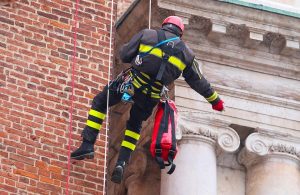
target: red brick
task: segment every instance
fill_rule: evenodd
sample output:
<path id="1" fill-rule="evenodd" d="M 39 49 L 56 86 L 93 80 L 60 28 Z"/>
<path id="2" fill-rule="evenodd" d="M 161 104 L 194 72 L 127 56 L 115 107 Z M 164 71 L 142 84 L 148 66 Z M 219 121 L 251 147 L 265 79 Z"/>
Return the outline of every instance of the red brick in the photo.
<path id="1" fill-rule="evenodd" d="M 26 157 L 24 156 L 22 156 L 14 154 L 10 154 L 10 159 L 13 160 L 24 163 L 25 164 L 34 165 L 34 160 Z"/>
<path id="2" fill-rule="evenodd" d="M 62 172 L 62 168 L 55 166 L 49 166 L 48 170 L 51 172 L 58 174 L 61 174 Z"/>
<path id="3" fill-rule="evenodd" d="M 57 16 L 53 14 L 45 13 L 46 12 L 37 11 L 37 14 L 41 16 L 43 16 L 50 19 L 57 20 L 58 20 L 58 16 Z"/>
<path id="4" fill-rule="evenodd" d="M 40 188 L 51 191 L 52 192 L 56 192 L 57 194 L 61 194 L 62 188 L 61 188 L 58 186 L 53 185 L 46 183 L 39 183 L 38 182 L 37 187 Z"/>
<path id="5" fill-rule="evenodd" d="M 1 166 L 5 165 L 9 168 L 7 173 L 0 173 L 0 183 L 14 185 L 11 192 L 0 186 L 1 190 L 14 194 L 20 193 L 41 194 L 62 194 L 65 185 L 68 148 L 68 133 L 71 86 L 71 74 L 73 51 L 74 9 L 75 1 L 55 0 L 57 1 L 22 1 L 17 3 L 19 9 L 5 8 L 0 18 L 0 35 L 5 39 L 0 44 L 0 96 L 0 125 L 6 131 L 0 132 L 1 141 L 5 146 L 1 152 Z M 84 126 L 86 115 L 93 97 L 106 83 L 108 59 L 109 34 L 107 30 L 110 24 L 110 6 L 103 6 L 108 3 L 102 0 L 97 2 L 84 0 L 80 3 L 76 53 L 78 57 L 76 63 L 75 91 L 73 129 Z M 77 162 L 80 166 L 85 168 L 73 170 L 71 175 L 83 180 L 89 176 L 86 182 L 82 186 L 71 184 L 72 194 L 92 193 L 96 194 L 96 188 L 99 188 L 95 181 L 100 181 L 103 167 L 97 165 L 97 169 L 89 170 L 88 166 L 95 163 L 87 162 Z M 80 133 L 75 133 L 72 138 L 80 140 Z M 106 65 L 99 73 L 98 63 Z M 91 175 L 98 173 L 99 180 Z M 13 166 L 17 171 L 13 174 Z M 86 95 L 87 91 L 90 95 Z"/>
<path id="6" fill-rule="evenodd" d="M 9 19 L 4 17 L 0 17 L 0 22 L 2 22 L 10 25 L 14 25 L 14 20 Z"/>
<path id="7" fill-rule="evenodd" d="M 28 38 L 25 38 L 25 42 L 28 43 L 32 44 L 39 47 L 46 47 L 46 43 L 32 39 Z"/>
<path id="8" fill-rule="evenodd" d="M 38 179 L 38 175 L 36 174 L 25 171 L 23 170 L 18 169 L 14 170 L 14 173 L 18 175 L 20 175 L 31 178 L 32 179 Z"/>
<path id="9" fill-rule="evenodd" d="M 2 183 L 2 185 L 0 182 L 0 187 L 1 191 L 2 189 L 9 192 L 16 193 L 17 192 L 17 188 L 15 187 L 10 186 Z"/>
<path id="10" fill-rule="evenodd" d="M 54 183 L 54 180 L 48 177 L 42 176 L 41 175 L 39 181 L 40 179 L 40 181 L 45 183 L 52 184 Z"/>

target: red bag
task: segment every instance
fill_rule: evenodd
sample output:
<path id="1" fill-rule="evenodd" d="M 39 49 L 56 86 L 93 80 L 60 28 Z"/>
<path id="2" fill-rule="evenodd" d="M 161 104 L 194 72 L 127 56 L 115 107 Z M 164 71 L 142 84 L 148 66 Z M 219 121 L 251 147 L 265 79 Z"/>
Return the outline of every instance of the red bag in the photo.
<path id="1" fill-rule="evenodd" d="M 171 166 L 170 171 L 169 169 L 168 174 L 172 174 L 177 166 L 173 162 L 178 150 L 176 142 L 175 132 L 175 128 L 177 124 L 177 110 L 175 104 L 172 100 L 167 100 L 167 101 L 159 103 L 157 111 L 156 111 L 154 127 L 152 135 L 152 140 L 150 148 L 150 151 L 153 157 L 155 158 L 161 169 L 163 169 L 167 166 Z"/>

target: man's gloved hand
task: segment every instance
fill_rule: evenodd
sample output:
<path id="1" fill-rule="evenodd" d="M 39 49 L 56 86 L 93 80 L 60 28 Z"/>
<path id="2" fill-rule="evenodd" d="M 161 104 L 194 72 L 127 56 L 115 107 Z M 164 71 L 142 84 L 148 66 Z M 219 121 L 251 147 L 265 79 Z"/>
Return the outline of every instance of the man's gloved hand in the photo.
<path id="1" fill-rule="evenodd" d="M 224 111 L 224 102 L 220 99 L 218 102 L 213 105 L 212 106 L 213 109 L 219 111 Z"/>

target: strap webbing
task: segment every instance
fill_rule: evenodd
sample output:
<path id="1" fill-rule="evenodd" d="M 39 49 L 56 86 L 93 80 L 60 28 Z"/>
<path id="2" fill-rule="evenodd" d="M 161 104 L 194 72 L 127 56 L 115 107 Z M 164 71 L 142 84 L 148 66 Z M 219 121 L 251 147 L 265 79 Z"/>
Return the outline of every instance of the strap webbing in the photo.
<path id="1" fill-rule="evenodd" d="M 161 64 L 158 72 L 156 77 L 157 78 L 155 79 L 160 81 L 161 80 L 167 64 L 169 57 L 169 55 L 165 53 L 164 52 L 162 58 L 162 62 Z M 166 39 L 165 33 L 161 30 L 157 30 L 158 40 L 160 42 L 161 42 Z"/>
<path id="2" fill-rule="evenodd" d="M 160 124 L 156 141 L 155 149 L 155 153 L 156 157 L 155 158 L 160 167 L 160 169 L 164 169 L 166 165 L 167 166 L 171 166 L 170 170 L 166 173 L 171 174 L 175 171 L 176 166 L 173 162 L 174 156 L 175 156 L 176 146 L 175 127 L 175 123 L 174 110 L 172 109 L 171 108 L 167 100 L 166 102 L 162 104 L 164 111 L 162 120 Z M 172 133 L 172 144 L 168 154 L 168 164 L 165 164 L 164 161 L 161 156 L 162 154 L 161 142 L 163 133 L 165 133 L 168 131 L 169 117 L 171 121 Z"/>

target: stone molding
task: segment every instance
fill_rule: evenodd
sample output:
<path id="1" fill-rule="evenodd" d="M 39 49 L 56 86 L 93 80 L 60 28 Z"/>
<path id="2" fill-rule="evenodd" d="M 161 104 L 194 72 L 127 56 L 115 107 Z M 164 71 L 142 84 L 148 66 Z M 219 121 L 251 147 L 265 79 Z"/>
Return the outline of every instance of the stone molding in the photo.
<path id="1" fill-rule="evenodd" d="M 296 29 L 300 20 L 295 20 L 287 27 L 279 30 L 282 24 L 273 26 L 271 22 L 262 21 L 258 23 L 261 18 L 257 18 L 257 20 L 250 19 L 241 20 L 238 16 L 239 12 L 233 12 L 238 15 L 229 16 L 222 12 L 226 10 L 219 10 L 219 2 L 211 2 L 203 0 L 197 2 L 191 1 L 195 3 L 197 8 L 188 6 L 189 2 L 187 0 L 178 2 L 175 0 L 158 0 L 158 7 L 162 10 L 172 10 L 177 15 L 183 17 L 186 25 L 186 34 L 185 41 L 192 45 L 203 47 L 204 51 L 200 48 L 199 53 L 206 57 L 215 56 L 208 53 L 207 48 L 213 45 L 223 45 L 220 47 L 225 47 L 226 54 L 220 58 L 224 59 L 230 55 L 228 62 L 225 63 L 232 66 L 239 66 L 248 69 L 248 68 L 274 75 L 280 75 L 284 77 L 291 78 L 299 80 L 299 70 L 296 65 L 298 62 L 297 56 L 299 55 L 300 47 L 300 42 L 299 38 L 300 34 Z M 253 57 L 245 59 L 239 57 L 240 48 L 243 48 L 245 53 Z M 243 14 L 248 17 L 254 13 L 249 9 L 241 7 Z M 253 54 L 253 49 L 266 60 L 262 62 L 258 60 Z M 282 55 L 281 62 L 278 63 L 277 56 Z M 281 16 L 285 21 L 290 20 L 285 16 Z M 229 48 L 232 43 L 237 48 Z M 296 62 L 291 62 L 290 57 L 294 58 Z M 237 53 L 237 56 L 231 56 L 232 53 Z M 206 40 L 200 37 L 206 35 Z M 211 47 L 209 51 L 216 52 Z M 265 11 L 264 15 L 269 15 Z M 272 22 L 277 22 L 277 20 L 272 20 Z M 216 48 L 217 52 L 220 48 Z M 199 2 L 203 2 L 201 5 Z"/>
<path id="2" fill-rule="evenodd" d="M 240 143 L 240 138 L 236 131 L 228 126 L 231 125 L 225 121 L 220 120 L 215 118 L 211 115 L 205 115 L 207 116 L 202 115 L 197 117 L 193 116 L 187 112 L 187 113 L 182 114 L 179 118 L 178 126 L 177 130 L 176 135 L 177 140 L 186 139 L 194 139 L 191 137 L 197 137 L 197 139 L 202 138 L 203 141 L 208 142 L 216 146 L 217 154 L 223 152 L 227 152 L 232 153 L 238 150 Z"/>
<path id="3" fill-rule="evenodd" d="M 296 139 L 290 136 L 282 136 L 274 134 L 254 133 L 248 136 L 245 143 L 245 146 L 240 153 L 238 158 L 239 162 L 243 164 L 248 167 L 261 161 L 265 159 L 268 159 L 272 157 L 279 157 L 285 159 L 289 159 L 300 163 L 300 140 L 296 140 Z"/>
<path id="4" fill-rule="evenodd" d="M 239 89 L 235 89 L 235 88 L 218 85 L 214 84 L 213 86 L 215 90 L 219 92 L 221 94 L 233 97 L 236 97 L 244 99 L 273 105 L 281 107 L 286 108 L 292 109 L 300 111 L 300 103 L 294 100 L 285 99 L 278 97 L 262 94 Z M 183 78 L 181 78 L 176 80 L 175 85 L 185 87 L 189 88 L 188 84 L 187 84 Z"/>

